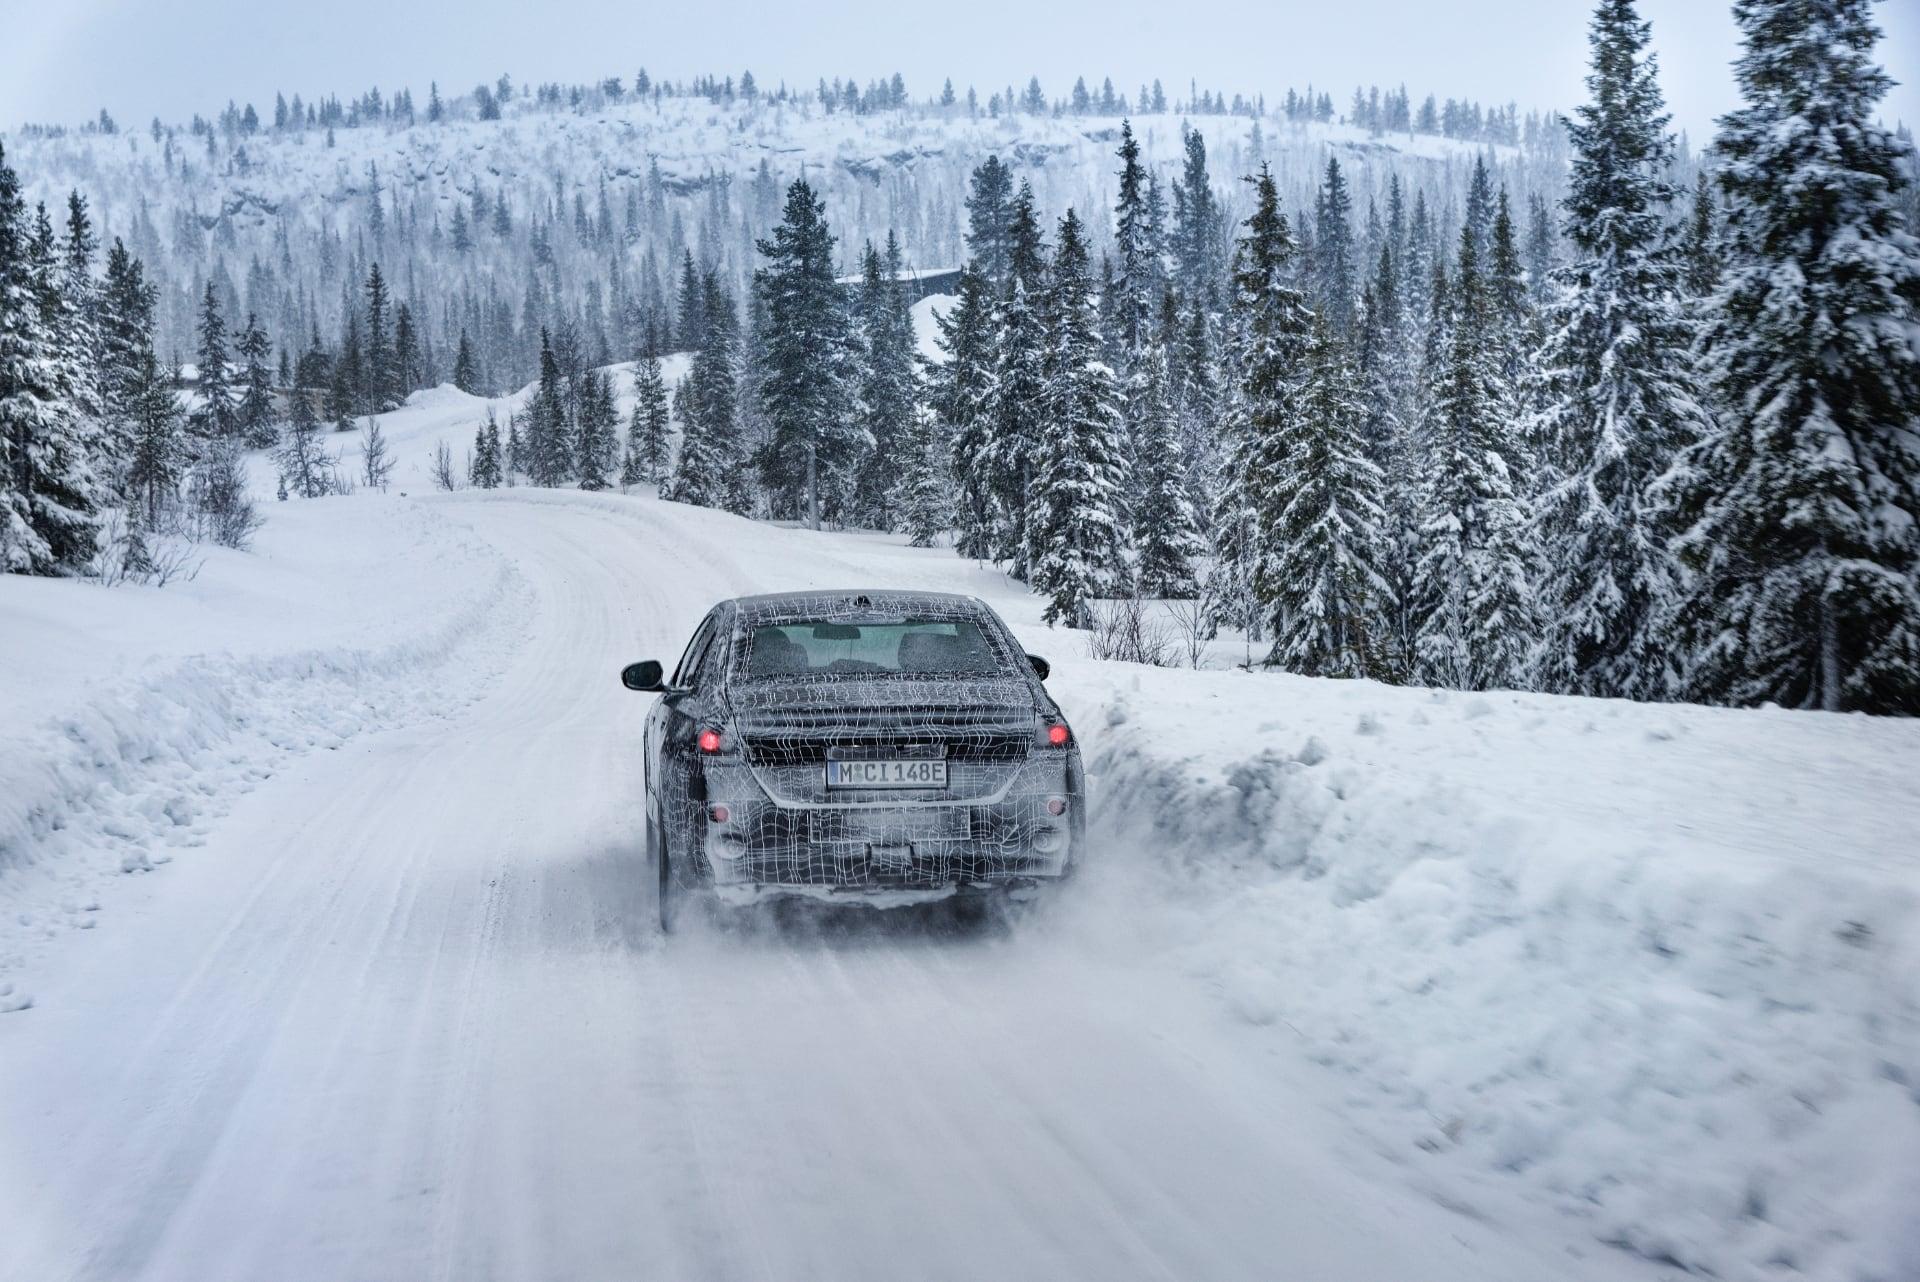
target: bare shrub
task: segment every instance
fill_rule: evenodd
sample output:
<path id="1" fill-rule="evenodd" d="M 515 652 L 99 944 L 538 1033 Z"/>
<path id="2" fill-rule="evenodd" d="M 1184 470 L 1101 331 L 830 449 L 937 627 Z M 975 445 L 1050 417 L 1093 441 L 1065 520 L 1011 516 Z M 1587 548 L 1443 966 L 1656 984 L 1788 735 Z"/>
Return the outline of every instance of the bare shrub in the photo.
<path id="1" fill-rule="evenodd" d="M 1172 650 L 1163 624 L 1154 617 L 1146 601 L 1135 595 L 1115 600 L 1090 603 L 1091 626 L 1087 643 L 1089 658 L 1139 663 L 1157 666 L 1171 666 Z"/>
<path id="2" fill-rule="evenodd" d="M 376 419 L 369 417 L 363 433 L 360 448 L 363 462 L 362 479 L 369 489 L 385 490 L 391 473 L 395 465 L 382 430 Z"/>
<path id="3" fill-rule="evenodd" d="M 145 528 L 137 518 L 120 508 L 109 509 L 97 527 L 96 549 L 88 567 L 88 575 L 107 588 L 133 582 L 163 588 L 176 581 L 192 581 L 205 563 L 192 544 L 180 534 Z"/>
<path id="4" fill-rule="evenodd" d="M 436 488 L 448 492 L 453 492 L 460 488 L 460 472 L 456 469 L 450 448 L 444 440 L 436 442 L 430 469 L 431 479 Z"/>
<path id="5" fill-rule="evenodd" d="M 188 502 L 181 530 L 191 542 L 209 542 L 244 551 L 262 521 L 247 491 L 245 469 L 236 442 L 223 441 L 214 443 L 193 470 L 189 483 Z"/>
<path id="6" fill-rule="evenodd" d="M 1217 633 L 1212 604 L 1204 593 L 1192 599 L 1171 600 L 1166 603 L 1167 614 L 1171 621 L 1179 652 L 1190 668 L 1198 669 L 1205 655 L 1207 646 Z"/>

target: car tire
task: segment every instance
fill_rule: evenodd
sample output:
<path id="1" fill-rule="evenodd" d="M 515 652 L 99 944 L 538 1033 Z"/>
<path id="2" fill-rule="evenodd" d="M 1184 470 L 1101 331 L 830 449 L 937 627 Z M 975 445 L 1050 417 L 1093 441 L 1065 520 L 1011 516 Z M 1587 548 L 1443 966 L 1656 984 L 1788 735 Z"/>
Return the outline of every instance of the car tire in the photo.
<path id="1" fill-rule="evenodd" d="M 647 843 L 649 856 L 655 870 L 657 879 L 656 890 L 658 924 L 662 935 L 673 933 L 680 908 L 680 894 L 676 885 L 666 841 L 656 825 L 650 821 L 647 828 Z"/>

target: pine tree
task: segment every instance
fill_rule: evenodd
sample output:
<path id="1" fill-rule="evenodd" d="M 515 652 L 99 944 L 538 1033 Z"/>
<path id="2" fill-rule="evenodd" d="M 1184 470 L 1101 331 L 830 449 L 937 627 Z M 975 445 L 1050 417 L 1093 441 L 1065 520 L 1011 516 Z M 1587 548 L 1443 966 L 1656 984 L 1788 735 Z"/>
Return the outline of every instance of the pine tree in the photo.
<path id="1" fill-rule="evenodd" d="M 1702 349 L 1720 410 L 1719 426 L 1692 450 L 1671 485 L 1689 522 L 1676 547 L 1693 574 L 1674 631 L 1688 653 L 1679 688 L 1688 698 L 1920 715 L 1920 424 L 1920 245 L 1898 211 L 1912 179 L 1902 169 L 1902 146 L 1874 121 L 1890 79 L 1871 59 L 1877 35 L 1867 0 L 1739 0 L 1733 8 L 1745 41 L 1736 74 L 1745 104 L 1720 121 L 1716 177 L 1726 201 L 1726 269 L 1709 308 Z"/>
<path id="2" fill-rule="evenodd" d="M 479 489 L 495 489 L 503 483 L 505 470 L 499 426 L 493 407 L 489 405 L 486 420 L 477 428 L 469 474 L 470 485 Z"/>
<path id="3" fill-rule="evenodd" d="M 1117 271 L 1113 289 L 1102 294 L 1111 297 L 1114 321 L 1105 337 L 1130 360 L 1144 346 L 1152 325 L 1152 304 L 1161 291 L 1162 274 L 1157 229 L 1151 205 L 1148 173 L 1140 158 L 1140 148 L 1129 123 L 1123 119 L 1118 154 L 1121 164 L 1115 208 L 1115 254 Z"/>
<path id="4" fill-rule="evenodd" d="M 1593 64 L 1587 82 L 1592 98 L 1567 125 L 1574 152 L 1563 229 L 1577 256 L 1555 274 L 1562 291 L 1547 319 L 1547 338 L 1540 354 L 1542 412 L 1533 429 L 1542 451 L 1539 540 L 1549 553 L 1540 595 L 1544 625 L 1538 678 L 1545 688 L 1568 693 L 1643 698 L 1663 692 L 1667 679 L 1656 625 L 1676 590 L 1674 567 L 1648 493 L 1681 448 L 1704 433 L 1706 420 L 1694 393 L 1688 329 L 1676 303 L 1680 282 L 1666 239 L 1671 189 L 1665 178 L 1672 147 L 1652 57 L 1645 52 L 1650 30 L 1629 0 L 1600 0 L 1590 30 Z"/>
<path id="5" fill-rule="evenodd" d="M 1381 474 L 1367 454 L 1364 395 L 1344 349 L 1324 319 L 1317 319 L 1303 359 L 1306 371 L 1299 411 L 1290 416 L 1291 440 L 1258 498 L 1273 525 L 1273 561 L 1263 575 L 1273 641 L 1269 662 L 1310 676 L 1385 677 L 1391 673 L 1391 585 L 1381 567 Z"/>
<path id="6" fill-rule="evenodd" d="M 992 393 L 987 410 L 989 425 L 985 465 L 1000 516 L 993 559 L 1007 563 L 1014 577 L 1025 581 L 1031 575 L 1031 530 L 1041 452 L 1045 446 L 1048 423 L 1046 326 L 1022 274 L 1013 274 L 1011 292 L 1000 309 L 999 334 L 995 345 Z"/>
<path id="7" fill-rule="evenodd" d="M 1504 384 L 1492 340 L 1492 310 L 1471 228 L 1463 227 L 1456 273 L 1434 296 L 1451 305 L 1451 320 L 1442 330 L 1427 425 L 1431 473 L 1427 488 L 1412 592 L 1416 602 L 1415 676 L 1422 683 L 1462 689 L 1525 688 L 1535 624 L 1530 586 L 1531 555 L 1527 522 L 1512 466 L 1516 453 L 1511 389 Z"/>
<path id="8" fill-rule="evenodd" d="M 277 459 L 283 484 L 289 492 L 304 498 L 322 497 L 331 491 L 331 475 L 319 439 L 319 423 L 309 394 L 305 389 L 295 388 L 290 393 L 290 416 L 288 430 Z"/>
<path id="9" fill-rule="evenodd" d="M 1091 600 L 1116 590 L 1123 565 L 1126 540 L 1118 509 L 1126 488 L 1117 399 L 1111 370 L 1100 358 L 1101 340 L 1086 241 L 1076 214 L 1070 208 L 1061 223 L 1050 283 L 1046 405 L 1053 429 L 1043 445 L 1037 473 L 1037 509 L 1029 532 L 1034 590 L 1047 600 L 1044 621 L 1086 627 L 1091 621 Z"/>
<path id="10" fill-rule="evenodd" d="M 974 264 L 996 290 L 1003 287 L 1010 268 L 1011 173 L 996 155 L 991 155 L 972 172 L 966 204 L 968 215 L 968 243 Z"/>
<path id="11" fill-rule="evenodd" d="M 1150 598 L 1192 598 L 1198 591 L 1194 566 L 1204 550 L 1188 488 L 1186 455 L 1181 447 L 1180 424 L 1172 401 L 1167 356 L 1156 335 L 1152 335 L 1129 382 L 1126 418 L 1134 446 L 1133 463 L 1137 496 L 1133 511 L 1134 533 L 1138 551 L 1135 573 L 1139 593 Z"/>
<path id="12" fill-rule="evenodd" d="M 1212 595 L 1225 620 L 1244 626 L 1252 639 L 1260 630 L 1254 602 L 1275 600 L 1279 589 L 1272 579 L 1279 566 L 1278 506 L 1270 502 L 1292 433 L 1292 418 L 1297 412 L 1300 363 L 1311 325 L 1311 314 L 1302 294 L 1293 284 L 1297 251 L 1270 169 L 1266 166 L 1251 180 L 1257 201 L 1236 249 L 1232 285 L 1238 385 L 1228 421 L 1228 449 L 1214 517 L 1216 562 Z"/>
<path id="13" fill-rule="evenodd" d="M 617 432 L 618 416 L 610 376 L 589 369 L 583 376 L 574 458 L 580 490 L 597 491 L 609 488 L 618 450 Z"/>
<path id="14" fill-rule="evenodd" d="M 1321 312 L 1327 320 L 1335 337 L 1344 341 L 1352 335 L 1355 301 L 1357 293 L 1352 228 L 1352 201 L 1337 159 L 1329 156 L 1324 182 L 1316 200 L 1314 274 Z"/>
<path id="15" fill-rule="evenodd" d="M 902 525 L 913 547 L 932 547 L 951 522 L 953 499 L 953 477 L 949 467 L 950 455 L 932 408 L 923 404 L 913 407 L 909 432 L 903 442 L 902 474 L 898 500 Z"/>
<path id="16" fill-rule="evenodd" d="M 51 227 L 42 208 L 36 224 L 30 228 L 16 177 L 0 150 L 0 567 L 10 572 L 52 574 L 78 571 L 94 551 L 96 514 L 105 497 L 91 469 L 98 429 L 79 414 L 72 398 L 73 376 L 61 328 L 65 321 L 59 288 L 61 275 Z"/>
<path id="17" fill-rule="evenodd" d="M 235 350 L 243 363 L 240 401 L 236 410 L 236 427 L 245 443 L 251 448 L 267 448 L 276 442 L 271 374 L 266 364 L 271 352 L 270 340 L 254 315 L 250 313 Z"/>
<path id="18" fill-rule="evenodd" d="M 230 380 L 226 324 L 219 310 L 219 301 L 213 284 L 209 281 L 203 295 L 198 331 L 198 385 L 200 408 L 191 416 L 195 431 L 204 439 L 222 439 L 234 433 L 237 420 L 237 408 Z"/>
<path id="19" fill-rule="evenodd" d="M 457 389 L 470 395 L 479 395 L 479 386 L 472 347 L 466 330 L 463 326 L 459 334 L 457 353 L 451 380 Z"/>
<path id="20" fill-rule="evenodd" d="M 1173 226 L 1171 246 L 1176 284 L 1184 296 L 1194 300 L 1213 294 L 1219 270 L 1223 218 L 1208 175 L 1204 136 L 1197 130 L 1183 130 L 1184 157 L 1182 175 L 1173 186 Z"/>
<path id="21" fill-rule="evenodd" d="M 366 284 L 366 322 L 364 355 L 366 384 L 364 408 L 377 412 L 397 407 L 403 398 L 397 394 L 390 322 L 390 298 L 379 264 L 373 263 Z"/>
<path id="22" fill-rule="evenodd" d="M 884 258 L 869 243 L 863 265 L 863 279 L 857 306 L 860 359 L 858 375 L 860 417 L 867 448 L 856 480 L 851 515 L 858 524 L 889 531 L 897 525 L 897 490 L 907 464 L 908 438 L 915 430 L 914 411 L 918 398 L 915 341 L 909 309 L 897 281 L 902 262 L 897 238 L 890 231 Z"/>
<path id="23" fill-rule="evenodd" d="M 1719 230 L 1710 177 L 1703 169 L 1698 176 L 1683 245 L 1685 291 L 1695 300 L 1710 296 L 1719 282 L 1722 268 L 1719 240 Z"/>
<path id="24" fill-rule="evenodd" d="M 977 560 L 989 559 L 996 542 L 997 513 L 992 463 L 995 323 L 989 275 L 973 263 L 961 273 L 955 302 L 943 313 L 935 313 L 937 340 L 947 359 L 930 368 L 927 398 L 935 416 L 935 437 L 949 442 L 949 470 L 956 490 L 951 517 L 957 521 L 956 553 Z"/>
<path id="25" fill-rule="evenodd" d="M 668 457 L 668 437 L 671 413 L 661 366 L 657 355 L 652 354 L 650 342 L 648 355 L 639 363 L 635 373 L 635 403 L 629 428 L 627 467 L 623 475 L 623 484 L 658 483 L 666 477 Z"/>
<path id="26" fill-rule="evenodd" d="M 772 434 L 761 468 L 777 510 L 798 514 L 813 528 L 819 528 L 824 508 L 831 506 L 857 456 L 858 430 L 845 413 L 845 398 L 853 378 L 852 349 L 844 302 L 833 271 L 833 238 L 826 224 L 823 201 L 803 178 L 789 187 L 781 224 L 756 247 L 767 262 L 754 277 L 766 311 L 766 360 L 757 392 Z"/>
<path id="27" fill-rule="evenodd" d="M 540 344 L 540 375 L 537 389 L 529 407 L 525 446 L 525 470 L 531 483 L 538 486 L 556 487 L 565 484 L 574 474 L 573 442 L 574 426 L 568 414 L 568 400 L 563 384 L 560 365 L 549 333 L 542 329 Z"/>

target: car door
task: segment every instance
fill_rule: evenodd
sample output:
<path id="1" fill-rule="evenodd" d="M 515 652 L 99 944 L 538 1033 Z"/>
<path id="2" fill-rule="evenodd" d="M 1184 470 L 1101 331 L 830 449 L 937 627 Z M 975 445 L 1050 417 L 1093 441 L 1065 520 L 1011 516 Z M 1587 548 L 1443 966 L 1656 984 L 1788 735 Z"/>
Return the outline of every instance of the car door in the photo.
<path id="1" fill-rule="evenodd" d="M 682 769 L 697 730 L 695 723 L 704 707 L 699 689 L 704 661 L 716 641 L 719 612 L 716 607 L 696 629 L 667 684 L 668 688 L 655 702 L 647 721 L 645 751 L 650 767 L 648 776 L 655 794 L 651 801 L 657 819 L 660 790 L 671 788 L 666 771 Z"/>

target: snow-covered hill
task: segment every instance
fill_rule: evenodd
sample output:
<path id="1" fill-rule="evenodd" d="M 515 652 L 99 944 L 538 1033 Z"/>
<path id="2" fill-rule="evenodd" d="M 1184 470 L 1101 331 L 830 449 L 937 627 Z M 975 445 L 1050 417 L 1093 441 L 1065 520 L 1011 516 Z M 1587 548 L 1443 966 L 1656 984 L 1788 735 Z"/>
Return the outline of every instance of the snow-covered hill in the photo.
<path id="1" fill-rule="evenodd" d="M 466 441 L 485 403 L 444 388 L 383 419 L 403 466 L 389 493 L 274 504 L 254 554 L 212 553 L 198 578 L 160 590 L 7 577 L 0 588 L 0 1005 L 31 1008 L 0 1018 L 0 1199 L 27 1229 L 0 1235 L 0 1275 L 91 1250 L 174 1277 L 273 1258 L 330 1273 L 373 1258 L 410 1267 L 549 1249 L 594 1273 L 593 1233 L 542 1236 L 581 1212 L 546 1197 L 664 1180 L 709 1215 L 762 1204 L 754 1153 L 821 1191 L 888 1201 L 937 1184 L 989 1215 L 993 1180 L 1059 1178 L 1015 1187 L 1078 1266 L 1247 1276 L 1275 1223 L 1248 1182 L 1300 1209 L 1304 1187 L 1270 1168 L 1281 1133 L 1351 1197 L 1398 1210 L 1356 1237 L 1282 1217 L 1335 1276 L 1661 1277 L 1637 1255 L 1724 1277 L 1902 1278 L 1920 1259 L 1911 1208 L 1920 1183 L 1920 798 L 1910 786 L 1920 726 L 1855 716 L 1648 706 L 1537 695 L 1465 695 L 1234 671 L 1226 645 L 1198 673 L 1092 662 L 1081 634 L 1040 627 L 1038 601 L 998 574 L 890 537 L 777 528 L 639 495 L 429 493 L 424 468 L 433 440 Z M 639 707 L 611 683 L 619 661 L 674 650 L 711 599 L 738 592 L 856 582 L 966 590 L 989 598 L 1040 653 L 1088 751 L 1099 853 L 1071 897 L 997 944 L 882 963 L 908 944 L 893 934 L 838 948 L 857 974 L 819 989 L 785 946 L 699 938 L 655 959 L 634 861 Z M 549 1172 L 544 1189 L 453 1177 L 537 1083 L 644 1117 L 693 1090 L 724 1188 L 690 1194 L 678 1140 L 587 1143 L 571 1105 L 497 1157 Z M 964 1065 L 970 1146 L 902 1145 L 881 1184 L 816 1129 L 890 1082 L 944 1081 Z M 842 1223 L 830 1243 L 798 1203 L 757 1220 L 766 1247 L 870 1277 L 902 1251 L 964 1248 L 897 1218 Z M 167 1202 L 165 1186 L 261 1183 L 259 1233 L 222 1237 L 218 1201 Z M 1140 1181 L 1105 1238 L 1086 1171 Z M 773 1102 L 754 1136 L 722 1123 L 720 1098 Z M 716 1001 L 740 1041 L 696 1063 Z M 656 1048 L 609 1060 L 593 1040 L 630 1034 Z M 403 1190 L 436 1229 L 383 1218 Z M 512 1049 L 547 1040 L 573 1081 Z M 452 1110 L 430 1128 L 400 1091 Z M 922 1129 L 946 1111 L 931 1095 L 908 1108 Z M 105 1114 L 83 1125 L 67 1074 Z M 1146 1166 L 1110 1151 L 1158 1135 Z M 324 1093 L 308 1074 L 365 1062 Z M 144 1062 L 159 1094 L 113 1076 Z M 1005 1262 L 977 1242 L 955 1267 Z M 733 982 L 744 965 L 779 1011 Z M 114 1100 L 155 1111 L 134 1127 Z M 537 1011 L 594 1011 L 582 1026 Z"/>

